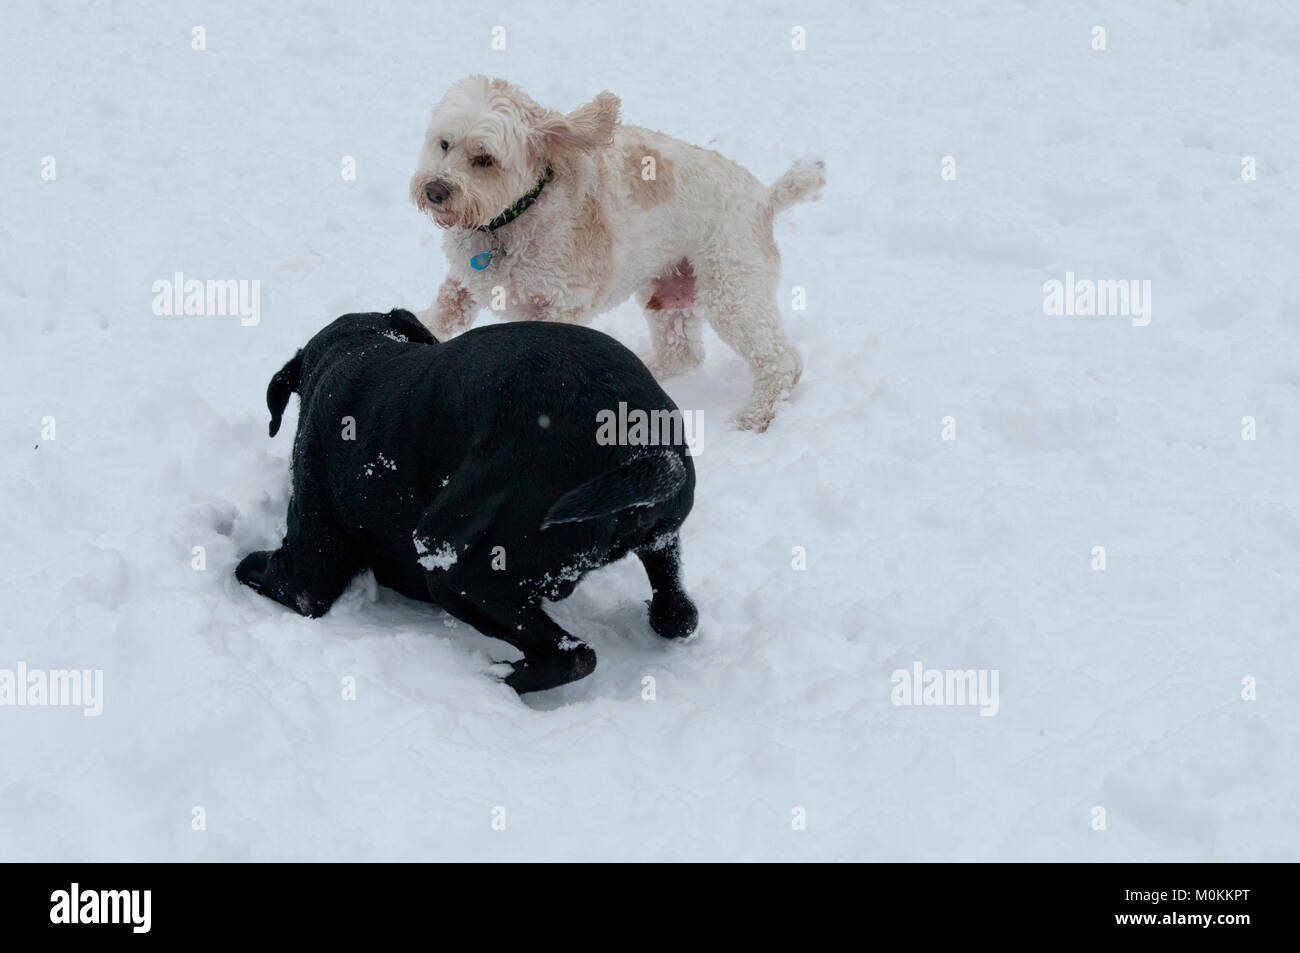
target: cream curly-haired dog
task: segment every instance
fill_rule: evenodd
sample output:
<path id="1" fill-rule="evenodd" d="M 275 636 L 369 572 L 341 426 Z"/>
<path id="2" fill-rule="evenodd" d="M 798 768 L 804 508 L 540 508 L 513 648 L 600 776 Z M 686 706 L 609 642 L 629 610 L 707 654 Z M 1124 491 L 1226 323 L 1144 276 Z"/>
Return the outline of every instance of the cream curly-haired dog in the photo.
<path id="1" fill-rule="evenodd" d="M 701 319 L 748 362 L 755 380 L 750 402 L 737 421 L 739 427 L 764 431 L 774 417 L 776 401 L 793 388 L 801 373 L 801 358 L 783 332 L 776 300 L 780 257 L 773 238 L 773 214 L 815 193 L 825 182 L 819 167 L 794 167 L 768 188 L 729 159 L 655 131 L 619 124 L 620 99 L 606 91 L 567 115 L 543 108 L 505 80 L 473 76 L 455 84 L 434 109 L 410 189 L 412 200 L 448 233 L 443 244 L 450 270 L 434 302 L 420 317 L 440 340 L 470 326 L 480 308 L 490 307 L 509 319 L 584 323 L 634 295 L 649 321 L 653 351 L 646 363 L 661 378 L 698 366 L 703 357 Z"/>

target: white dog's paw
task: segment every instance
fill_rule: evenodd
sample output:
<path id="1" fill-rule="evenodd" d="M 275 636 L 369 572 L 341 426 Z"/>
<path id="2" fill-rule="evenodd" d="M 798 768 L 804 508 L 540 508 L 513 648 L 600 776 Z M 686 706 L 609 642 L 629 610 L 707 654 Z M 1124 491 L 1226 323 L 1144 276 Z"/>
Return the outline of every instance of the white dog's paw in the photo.
<path id="1" fill-rule="evenodd" d="M 424 310 L 415 312 L 418 319 L 439 342 L 444 342 L 453 336 L 453 330 L 440 319 L 440 310 L 434 305 Z"/>
<path id="2" fill-rule="evenodd" d="M 662 360 L 654 354 L 649 354 L 642 352 L 638 352 L 637 357 L 646 367 L 656 379 L 662 379 L 665 375 L 666 368 Z"/>
<path id="3" fill-rule="evenodd" d="M 775 415 L 775 408 L 756 408 L 752 406 L 732 420 L 738 430 L 751 430 L 758 433 L 766 432 Z"/>

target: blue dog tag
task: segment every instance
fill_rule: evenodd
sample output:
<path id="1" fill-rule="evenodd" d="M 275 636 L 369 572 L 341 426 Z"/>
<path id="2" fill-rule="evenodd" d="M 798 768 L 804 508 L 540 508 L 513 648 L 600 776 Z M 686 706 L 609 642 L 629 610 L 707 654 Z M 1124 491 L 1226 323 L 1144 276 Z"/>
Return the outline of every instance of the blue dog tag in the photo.
<path id="1" fill-rule="evenodd" d="M 471 267 L 476 270 L 484 270 L 490 263 L 492 256 L 490 252 L 484 252 L 475 255 L 471 258 L 470 263 Z"/>

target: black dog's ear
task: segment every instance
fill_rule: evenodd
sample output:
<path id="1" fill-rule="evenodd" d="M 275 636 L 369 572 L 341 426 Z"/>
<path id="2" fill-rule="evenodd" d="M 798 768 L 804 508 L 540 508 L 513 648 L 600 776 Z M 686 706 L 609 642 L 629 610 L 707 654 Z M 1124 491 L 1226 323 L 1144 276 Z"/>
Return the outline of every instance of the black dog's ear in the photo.
<path id="1" fill-rule="evenodd" d="M 267 390 L 267 403 L 271 416 L 269 435 L 274 438 L 280 428 L 283 414 L 291 394 L 299 391 L 302 358 L 301 350 L 273 376 Z"/>
<path id="2" fill-rule="evenodd" d="M 439 343 L 428 328 L 423 324 L 415 314 L 404 309 L 394 309 L 388 313 L 387 318 L 411 340 L 419 343 L 432 344 Z"/>

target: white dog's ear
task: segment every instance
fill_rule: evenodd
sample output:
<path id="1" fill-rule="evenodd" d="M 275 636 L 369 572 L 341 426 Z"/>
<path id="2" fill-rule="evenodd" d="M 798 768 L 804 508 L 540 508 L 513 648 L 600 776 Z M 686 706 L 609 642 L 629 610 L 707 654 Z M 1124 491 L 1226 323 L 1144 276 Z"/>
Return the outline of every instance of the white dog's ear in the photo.
<path id="1" fill-rule="evenodd" d="M 602 91 L 590 102 L 565 115 L 555 112 L 547 112 L 537 127 L 543 151 L 549 154 L 578 151 L 582 152 L 595 150 L 609 143 L 619 120 L 620 98 L 607 91 Z"/>

